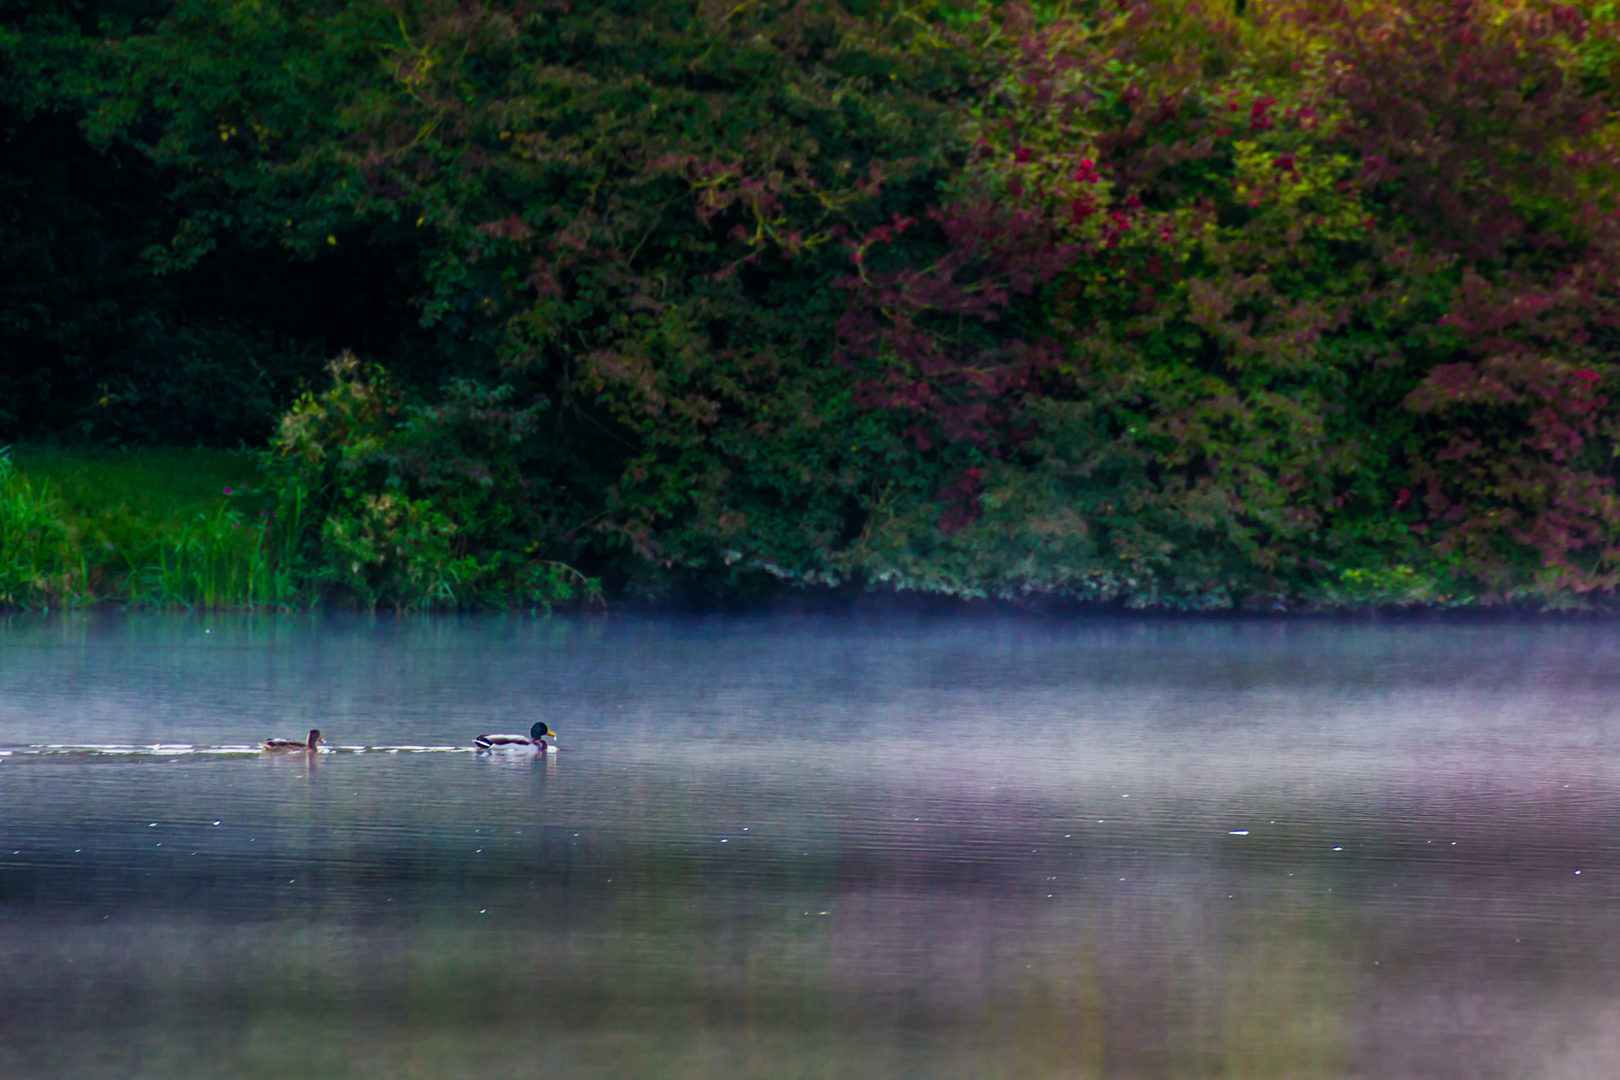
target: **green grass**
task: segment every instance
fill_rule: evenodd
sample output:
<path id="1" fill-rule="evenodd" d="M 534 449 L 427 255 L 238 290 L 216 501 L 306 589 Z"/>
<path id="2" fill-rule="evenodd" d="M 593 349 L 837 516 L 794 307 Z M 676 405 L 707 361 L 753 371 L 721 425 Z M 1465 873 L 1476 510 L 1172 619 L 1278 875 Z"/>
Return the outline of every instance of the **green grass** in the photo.
<path id="1" fill-rule="evenodd" d="M 10 455 L 17 472 L 31 480 L 55 485 L 69 514 L 83 520 L 105 519 L 115 528 L 160 528 L 166 523 L 200 513 L 206 514 L 230 502 L 224 491 L 251 488 L 260 480 L 257 465 L 251 454 L 220 450 L 140 449 L 118 450 L 93 448 L 77 449 L 16 445 Z"/>
<path id="2" fill-rule="evenodd" d="M 7 606 L 30 606 L 57 593 L 71 592 L 78 564 L 68 528 L 63 519 L 61 504 L 50 487 L 16 474 L 10 461 L 0 456 L 0 604 Z"/>
<path id="3" fill-rule="evenodd" d="M 252 455 L 218 450 L 140 449 L 122 450 L 19 446 L 10 450 L 8 467 L 0 467 L 0 604 L 29 607 L 66 607 L 109 602 L 137 606 L 224 608 L 294 605 L 300 600 L 289 574 L 276 563 L 275 529 L 269 527 L 270 500 L 258 492 L 259 473 Z"/>

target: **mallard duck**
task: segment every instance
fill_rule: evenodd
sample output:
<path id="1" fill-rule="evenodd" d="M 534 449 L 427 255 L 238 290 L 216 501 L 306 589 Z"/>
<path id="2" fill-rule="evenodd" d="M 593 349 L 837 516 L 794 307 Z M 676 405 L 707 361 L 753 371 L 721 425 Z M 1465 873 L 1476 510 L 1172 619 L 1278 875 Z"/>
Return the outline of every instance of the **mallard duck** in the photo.
<path id="1" fill-rule="evenodd" d="M 262 748 L 267 751 L 314 751 L 318 744 L 325 742 L 318 729 L 311 729 L 308 734 L 307 742 L 290 739 L 274 738 L 266 739 L 262 744 Z"/>
<path id="2" fill-rule="evenodd" d="M 489 734 L 478 736 L 474 741 L 479 748 L 506 750 L 526 750 L 538 752 L 547 752 L 555 749 L 543 741 L 548 734 L 554 737 L 558 734 L 550 730 L 544 722 L 535 722 L 527 736 L 515 734 Z"/>

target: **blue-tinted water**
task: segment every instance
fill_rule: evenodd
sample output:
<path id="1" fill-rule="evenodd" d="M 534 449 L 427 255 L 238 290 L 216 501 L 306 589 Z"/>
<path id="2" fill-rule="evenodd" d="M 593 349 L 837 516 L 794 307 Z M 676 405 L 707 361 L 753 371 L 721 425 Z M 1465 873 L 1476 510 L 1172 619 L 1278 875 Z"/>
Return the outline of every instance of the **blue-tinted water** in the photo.
<path id="1" fill-rule="evenodd" d="M 1588 1078 L 1620 1073 L 1620 629 L 1564 626 L 1415 626 L 795 618 L 392 621 L 104 616 L 0 624 L 0 1074 L 9 1077 L 1349 1077 Z M 524 730 L 537 718 L 561 731 L 559 753 L 538 758 L 471 753 L 477 733 Z M 266 735 L 298 736 L 314 725 L 330 743 L 322 755 L 242 753 Z"/>

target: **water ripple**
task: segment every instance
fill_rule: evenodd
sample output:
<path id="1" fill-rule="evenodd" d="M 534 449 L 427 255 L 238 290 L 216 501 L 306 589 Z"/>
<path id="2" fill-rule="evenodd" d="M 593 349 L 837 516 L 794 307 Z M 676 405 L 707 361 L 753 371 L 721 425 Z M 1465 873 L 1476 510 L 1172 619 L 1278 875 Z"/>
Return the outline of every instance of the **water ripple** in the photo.
<path id="1" fill-rule="evenodd" d="M 0 759 L 11 757 L 171 757 L 191 755 L 258 755 L 266 752 L 259 745 L 211 745 L 154 743 L 142 745 L 98 744 L 44 744 L 22 745 L 0 748 Z M 377 753 L 399 754 L 466 753 L 475 752 L 480 748 L 473 746 L 413 745 L 343 745 L 322 747 L 314 752 L 323 755 Z"/>

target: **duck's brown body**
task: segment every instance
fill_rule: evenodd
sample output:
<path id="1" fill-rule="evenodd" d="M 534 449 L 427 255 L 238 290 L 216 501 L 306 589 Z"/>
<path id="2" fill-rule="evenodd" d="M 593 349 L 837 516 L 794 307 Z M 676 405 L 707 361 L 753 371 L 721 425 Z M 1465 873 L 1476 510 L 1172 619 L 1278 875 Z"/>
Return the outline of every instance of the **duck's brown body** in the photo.
<path id="1" fill-rule="evenodd" d="M 319 729 L 311 729 L 308 734 L 307 741 L 302 742 L 290 739 L 274 738 L 266 739 L 262 744 L 263 749 L 269 751 L 314 751 L 320 743 L 324 742 Z"/>

